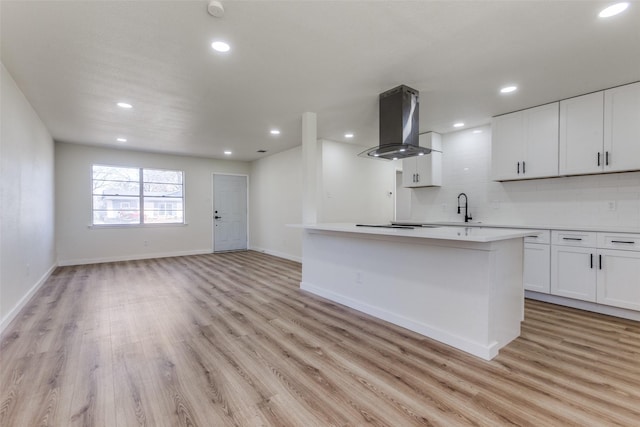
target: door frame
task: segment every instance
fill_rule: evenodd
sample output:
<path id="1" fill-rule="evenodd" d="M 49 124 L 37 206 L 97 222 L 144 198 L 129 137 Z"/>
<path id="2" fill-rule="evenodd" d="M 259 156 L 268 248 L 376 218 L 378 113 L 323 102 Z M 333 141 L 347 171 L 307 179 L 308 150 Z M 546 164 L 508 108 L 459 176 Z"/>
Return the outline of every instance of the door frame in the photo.
<path id="1" fill-rule="evenodd" d="M 212 253 L 215 253 L 215 226 L 214 222 L 215 202 L 215 179 L 216 175 L 225 176 L 241 176 L 246 177 L 246 204 L 247 208 L 246 215 L 246 232 L 247 240 L 246 244 L 247 250 L 250 250 L 249 241 L 250 243 L 250 235 L 249 214 L 250 210 L 249 199 L 250 201 L 249 192 L 250 187 L 249 182 L 250 178 L 248 174 L 236 173 L 213 172 L 211 179 L 211 207 L 209 220 L 212 227 L 211 233 Z"/>

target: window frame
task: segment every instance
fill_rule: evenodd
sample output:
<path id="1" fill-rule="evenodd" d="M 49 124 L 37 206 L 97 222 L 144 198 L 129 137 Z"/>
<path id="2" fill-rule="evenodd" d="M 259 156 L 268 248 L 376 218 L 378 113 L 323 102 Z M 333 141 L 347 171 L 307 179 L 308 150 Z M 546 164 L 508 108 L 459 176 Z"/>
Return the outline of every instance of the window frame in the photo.
<path id="1" fill-rule="evenodd" d="M 113 165 L 98 163 L 92 163 L 90 170 L 90 177 L 91 187 L 90 192 L 91 200 L 90 223 L 90 228 L 112 228 L 151 227 L 182 226 L 187 225 L 186 208 L 186 185 L 185 181 L 186 175 L 184 170 L 153 167 L 147 167 L 127 165 Z M 95 203 L 95 197 L 101 195 L 94 193 L 94 167 L 117 168 L 137 169 L 138 180 L 129 182 L 136 182 L 138 186 L 138 194 L 125 196 L 137 201 L 134 206 L 137 202 L 139 215 L 139 222 L 135 223 L 128 223 L 124 222 L 118 223 L 95 223 L 95 214 L 96 210 Z M 182 210 L 173 210 L 178 212 L 182 211 L 182 221 L 178 222 L 145 222 L 145 211 L 144 207 L 145 199 L 153 196 L 145 196 L 144 192 L 144 170 L 178 172 L 182 175 L 181 184 L 174 184 L 182 186 L 181 197 L 170 197 L 171 201 L 165 202 L 177 205 L 181 202 L 182 206 Z M 153 184 L 165 184 L 153 180 Z"/>

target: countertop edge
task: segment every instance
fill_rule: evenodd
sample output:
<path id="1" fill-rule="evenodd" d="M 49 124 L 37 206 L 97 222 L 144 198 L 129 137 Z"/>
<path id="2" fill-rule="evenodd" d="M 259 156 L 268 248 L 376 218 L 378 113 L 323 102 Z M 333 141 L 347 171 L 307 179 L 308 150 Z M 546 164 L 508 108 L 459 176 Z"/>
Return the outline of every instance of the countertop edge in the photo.
<path id="1" fill-rule="evenodd" d="M 634 234 L 640 234 L 640 228 L 630 227 L 604 226 L 569 226 L 547 225 L 500 224 L 477 222 L 466 223 L 462 222 L 430 221 L 421 222 L 417 221 L 392 221 L 393 224 L 411 224 L 432 225 L 458 227 L 502 228 L 515 229 L 546 230 L 569 231 L 600 232 L 611 233 Z"/>
<path id="2" fill-rule="evenodd" d="M 531 235 L 531 231 L 523 231 L 522 229 L 500 228 L 493 228 L 487 227 L 483 229 L 477 228 L 465 228 L 465 232 L 461 231 L 461 227 L 441 225 L 435 228 L 421 228 L 417 227 L 413 229 L 380 228 L 372 227 L 357 227 L 355 223 L 320 223 L 318 224 L 287 224 L 287 226 L 314 231 L 321 231 L 393 237 L 400 237 L 422 239 L 445 240 L 482 243 L 488 243 L 518 238 L 522 238 Z"/>

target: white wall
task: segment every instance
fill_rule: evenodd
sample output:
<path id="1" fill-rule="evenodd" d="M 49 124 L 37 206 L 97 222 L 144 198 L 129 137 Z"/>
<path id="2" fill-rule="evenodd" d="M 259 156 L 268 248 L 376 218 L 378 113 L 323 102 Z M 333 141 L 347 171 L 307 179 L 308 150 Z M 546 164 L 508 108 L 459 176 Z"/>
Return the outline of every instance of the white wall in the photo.
<path id="1" fill-rule="evenodd" d="M 212 252 L 213 244 L 213 216 L 212 173 L 249 174 L 249 163 L 112 149 L 57 142 L 55 146 L 56 184 L 56 224 L 58 263 L 64 265 L 203 253 Z M 184 171 L 185 193 L 185 213 L 186 225 L 164 225 L 105 227 L 91 227 L 91 169 L 93 164 L 172 169 Z"/>
<path id="2" fill-rule="evenodd" d="M 299 261 L 301 260 L 301 229 L 287 227 L 286 224 L 302 224 L 302 146 L 297 147 L 251 162 L 250 196 L 250 248 L 278 256 Z"/>
<path id="3" fill-rule="evenodd" d="M 0 332 L 4 329 L 22 307 L 55 268 L 54 219 L 54 144 L 51 136 L 4 66 L 0 63 L 0 96 L 1 100 L 0 129 L 0 322 Z"/>
<path id="4" fill-rule="evenodd" d="M 401 167 L 401 162 L 377 160 L 358 157 L 358 153 L 363 151 L 363 147 L 351 144 L 323 140 L 321 152 L 322 158 L 322 175 L 320 193 L 320 199 L 319 222 L 349 222 L 372 223 L 386 223 L 394 219 L 394 207 L 395 175 L 396 167 Z"/>
<path id="5" fill-rule="evenodd" d="M 393 219 L 394 209 L 393 196 L 395 175 L 396 163 L 359 158 L 357 154 L 364 149 L 360 146 L 325 140 L 320 140 L 316 151 L 319 172 L 317 186 L 317 206 L 318 222 L 369 222 L 373 223 L 388 222 Z M 302 231 L 285 225 L 302 223 L 302 174 L 302 147 L 292 149 L 263 158 L 252 163 L 250 207 L 251 233 L 250 245 L 253 249 L 300 261 L 302 250 Z"/>
<path id="6" fill-rule="evenodd" d="M 640 228 L 640 172 L 567 177 L 508 182 L 494 182 L 490 180 L 491 157 L 491 126 L 477 128 L 483 133 L 475 134 L 468 130 L 443 135 L 443 184 L 441 188 L 424 188 L 413 190 L 412 198 L 411 221 L 463 221 L 462 215 L 456 215 L 457 195 L 464 191 L 469 197 L 470 206 L 474 221 L 504 224 L 523 225 L 592 226 L 602 225 Z M 615 210 L 609 210 L 610 202 L 614 202 Z"/>

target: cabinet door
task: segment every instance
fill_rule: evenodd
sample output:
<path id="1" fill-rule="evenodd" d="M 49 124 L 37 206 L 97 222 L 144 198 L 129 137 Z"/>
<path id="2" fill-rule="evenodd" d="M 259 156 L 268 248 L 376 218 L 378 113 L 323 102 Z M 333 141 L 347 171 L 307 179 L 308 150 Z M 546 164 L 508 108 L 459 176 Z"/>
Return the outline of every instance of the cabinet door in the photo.
<path id="1" fill-rule="evenodd" d="M 559 103 L 554 103 L 526 110 L 526 139 L 525 154 L 523 158 L 522 171 L 525 178 L 531 178 L 550 177 L 558 175 L 558 155 L 559 133 Z"/>
<path id="2" fill-rule="evenodd" d="M 513 113 L 507 114 L 493 118 L 492 125 L 492 179 L 497 181 L 506 180 L 521 179 L 521 164 L 518 168 L 518 163 L 521 163 L 524 157 L 525 130 L 524 112 L 520 111 Z"/>
<path id="3" fill-rule="evenodd" d="M 416 178 L 416 158 L 408 158 L 402 160 L 403 168 L 402 179 L 403 187 L 407 187 L 409 188 L 418 186 Z"/>
<path id="4" fill-rule="evenodd" d="M 438 151 L 433 151 L 427 155 L 403 159 L 403 187 L 416 188 L 414 187 L 441 186 L 442 177 L 442 152 L 441 135 L 433 132 L 428 132 L 419 135 L 420 146 L 431 148 Z"/>
<path id="5" fill-rule="evenodd" d="M 577 299 L 594 302 L 596 301 L 596 258 L 595 249 L 591 248 L 586 248 L 563 246 L 551 246 L 551 294 L 561 296 Z"/>
<path id="6" fill-rule="evenodd" d="M 604 96 L 604 131 L 605 171 L 640 170 L 640 82 L 607 90 Z"/>
<path id="7" fill-rule="evenodd" d="M 597 303 L 604 304 L 624 308 L 636 310 L 640 310 L 640 252 L 617 250 L 598 250 L 599 260 L 597 274 Z"/>
<path id="8" fill-rule="evenodd" d="M 603 126 L 604 92 L 598 92 L 560 101 L 559 175 L 566 175 L 602 172 L 604 163 L 603 140 Z"/>
<path id="9" fill-rule="evenodd" d="M 550 294 L 550 245 L 544 244 L 524 243 L 524 272 L 523 274 L 524 288 L 526 290 Z"/>

